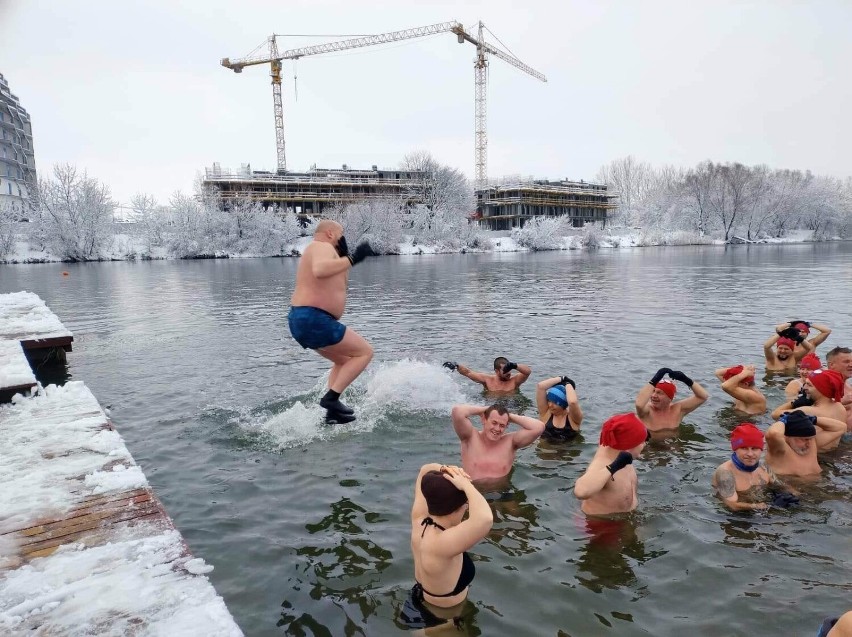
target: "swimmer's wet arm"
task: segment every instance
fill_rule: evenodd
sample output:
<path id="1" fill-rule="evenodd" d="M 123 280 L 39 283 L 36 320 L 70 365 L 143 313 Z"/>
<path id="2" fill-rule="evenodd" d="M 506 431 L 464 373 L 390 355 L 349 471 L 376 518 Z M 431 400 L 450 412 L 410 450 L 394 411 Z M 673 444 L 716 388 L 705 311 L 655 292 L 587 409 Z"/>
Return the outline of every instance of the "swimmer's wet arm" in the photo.
<path id="1" fill-rule="evenodd" d="M 518 386 L 524 382 L 528 379 L 532 372 L 532 368 L 530 366 L 523 364 L 517 364 L 517 370 L 520 374 L 516 378 L 516 386 Z"/>
<path id="2" fill-rule="evenodd" d="M 477 372 L 472 370 L 468 367 L 464 365 L 459 363 L 457 366 L 458 373 L 476 382 L 486 385 L 486 377 L 487 375 L 481 372 Z"/>
<path id="3" fill-rule="evenodd" d="M 471 405 L 460 404 L 453 406 L 451 412 L 451 416 L 453 427 L 458 437 L 462 440 L 466 440 L 472 436 L 476 431 L 470 419 L 471 416 L 484 414 L 487 407 Z"/>
<path id="4" fill-rule="evenodd" d="M 641 417 L 645 416 L 649 413 L 648 402 L 655 388 L 655 386 L 647 382 L 640 390 L 637 395 L 635 402 L 635 410 L 638 416 Z"/>
<path id="5" fill-rule="evenodd" d="M 582 422 L 584 415 L 579 403 L 579 399 L 573 386 L 569 384 L 565 384 L 566 396 L 569 402 L 568 410 L 570 419 L 579 428 Z"/>
<path id="6" fill-rule="evenodd" d="M 764 342 L 763 346 L 765 358 L 767 362 L 774 363 L 776 358 L 774 350 L 772 349 L 779 339 L 781 335 L 777 333 Z"/>
<path id="7" fill-rule="evenodd" d="M 814 348 L 826 340 L 831 333 L 831 329 L 826 326 L 819 324 L 811 324 L 811 328 L 821 332 L 810 339 L 803 342 L 803 346 L 806 343 L 811 343 Z"/>
<path id="8" fill-rule="evenodd" d="M 720 382 L 724 382 L 724 375 L 728 368 L 726 367 L 715 369 L 714 374 Z"/>
<path id="9" fill-rule="evenodd" d="M 816 436 L 817 445 L 820 446 L 831 444 L 838 440 L 847 429 L 846 422 L 838 420 L 833 418 L 821 416 L 817 416 L 814 423 L 817 429 Z"/>
<path id="10" fill-rule="evenodd" d="M 704 403 L 709 398 L 709 394 L 698 382 L 694 381 L 691 387 L 694 395 L 679 402 L 682 416 L 683 415 L 690 413 Z"/>
<path id="11" fill-rule="evenodd" d="M 785 430 L 785 426 L 783 422 L 777 421 L 772 424 L 767 430 L 765 434 L 765 438 L 767 445 L 769 454 L 778 455 L 782 455 L 786 453 L 787 447 L 784 437 Z"/>
<path id="12" fill-rule="evenodd" d="M 787 401 L 772 411 L 771 416 L 772 418 L 776 419 L 780 418 L 783 413 L 793 410 L 792 401 Z"/>
<path id="13" fill-rule="evenodd" d="M 577 499 L 582 500 L 589 499 L 604 489 L 611 480 L 613 476 L 605 465 L 592 465 L 586 471 L 576 482 L 574 488 L 574 494 Z"/>
<path id="14" fill-rule="evenodd" d="M 754 503 L 740 502 L 738 496 L 736 489 L 736 483 L 733 473 L 729 470 L 718 468 L 714 475 L 713 483 L 718 494 L 729 509 L 734 511 L 753 510 L 760 510 L 768 508 L 767 503 Z"/>
<path id="15" fill-rule="evenodd" d="M 816 346 L 813 339 L 809 340 L 801 341 L 802 350 L 798 349 L 794 350 L 794 359 L 798 362 L 806 355 L 813 352 Z"/>
<path id="16" fill-rule="evenodd" d="M 516 448 L 521 448 L 527 446 L 540 437 L 544 430 L 545 423 L 538 419 L 511 413 L 509 415 L 509 424 L 513 423 L 522 428 L 521 431 L 516 431 L 513 435 L 513 443 Z"/>

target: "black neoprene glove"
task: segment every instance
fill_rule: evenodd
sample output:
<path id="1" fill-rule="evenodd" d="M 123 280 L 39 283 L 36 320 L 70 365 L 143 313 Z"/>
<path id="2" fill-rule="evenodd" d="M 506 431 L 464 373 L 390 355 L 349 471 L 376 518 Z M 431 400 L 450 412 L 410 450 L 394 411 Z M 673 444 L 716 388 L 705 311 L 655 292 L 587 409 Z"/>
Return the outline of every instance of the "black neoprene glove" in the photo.
<path id="1" fill-rule="evenodd" d="M 442 366 L 452 371 L 456 371 L 458 367 L 458 364 L 454 362 L 449 361 L 445 361 Z"/>
<path id="2" fill-rule="evenodd" d="M 691 388 L 694 381 L 681 371 L 670 371 L 668 376 L 674 380 L 678 380 L 686 385 Z"/>
<path id="3" fill-rule="evenodd" d="M 350 253 L 346 240 L 345 236 L 341 236 L 335 246 L 337 253 L 340 257 L 348 257 Z"/>
<path id="4" fill-rule="evenodd" d="M 782 508 L 788 508 L 792 505 L 800 503 L 800 499 L 792 493 L 784 491 L 780 491 L 774 495 L 771 505 Z"/>
<path id="5" fill-rule="evenodd" d="M 626 451 L 620 451 L 615 460 L 610 464 L 606 466 L 607 470 L 613 475 L 617 472 L 633 462 L 633 455 Z"/>
<path id="6" fill-rule="evenodd" d="M 799 342 L 805 338 L 800 335 L 800 332 L 794 328 L 790 327 L 785 329 L 778 332 L 779 336 L 789 338 Z"/>
<path id="7" fill-rule="evenodd" d="M 576 385 L 574 381 L 570 378 L 566 376 L 562 376 L 561 375 L 559 384 L 563 385 L 570 384 L 576 391 Z"/>
<path id="8" fill-rule="evenodd" d="M 349 260 L 353 266 L 359 263 L 369 256 L 377 256 L 377 254 L 372 248 L 368 241 L 364 241 L 357 245 L 354 252 L 348 255 Z"/>
<path id="9" fill-rule="evenodd" d="M 656 386 L 657 382 L 658 384 L 666 374 L 671 374 L 672 370 L 664 367 L 659 369 L 649 382 L 652 385 Z"/>
<path id="10" fill-rule="evenodd" d="M 792 403 L 791 406 L 794 410 L 795 409 L 805 406 L 812 406 L 814 403 L 813 399 L 812 399 L 806 395 L 797 397 Z"/>
<path id="11" fill-rule="evenodd" d="M 504 364 L 503 369 L 502 368 L 503 373 L 508 373 L 513 370 L 515 370 L 519 367 L 516 363 L 512 362 L 506 362 L 508 363 Z"/>

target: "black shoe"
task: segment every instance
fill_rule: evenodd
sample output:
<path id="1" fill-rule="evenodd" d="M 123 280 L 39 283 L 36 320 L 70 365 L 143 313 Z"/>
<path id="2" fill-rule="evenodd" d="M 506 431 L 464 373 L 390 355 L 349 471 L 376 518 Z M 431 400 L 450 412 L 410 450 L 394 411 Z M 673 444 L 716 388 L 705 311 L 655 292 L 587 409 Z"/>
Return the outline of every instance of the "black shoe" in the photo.
<path id="1" fill-rule="evenodd" d="M 331 412 L 342 414 L 350 415 L 354 413 L 353 409 L 344 404 L 338 399 L 331 399 L 325 396 L 319 402 L 321 407 Z"/>
<path id="2" fill-rule="evenodd" d="M 356 420 L 356 417 L 352 414 L 346 414 L 329 410 L 326 415 L 325 420 L 325 424 L 343 424 L 351 422 Z"/>

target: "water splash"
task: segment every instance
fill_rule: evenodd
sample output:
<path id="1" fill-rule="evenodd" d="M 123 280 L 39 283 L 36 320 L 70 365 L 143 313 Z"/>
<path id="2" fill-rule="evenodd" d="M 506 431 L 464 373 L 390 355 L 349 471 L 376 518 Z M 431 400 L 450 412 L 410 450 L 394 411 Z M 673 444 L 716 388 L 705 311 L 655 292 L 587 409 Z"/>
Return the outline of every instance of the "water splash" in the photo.
<path id="1" fill-rule="evenodd" d="M 319 399 L 326 389 L 327 375 L 320 379 L 308 393 L 264 406 L 248 415 L 243 412 L 235 422 L 243 431 L 268 439 L 265 445 L 282 450 L 321 440 L 329 440 L 339 436 L 370 432 L 378 426 L 393 422 L 396 418 L 416 412 L 427 412 L 440 416 L 448 415 L 452 405 L 465 401 L 465 396 L 449 373 L 437 364 L 407 359 L 379 365 L 357 380 L 345 393 L 343 400 L 356 411 L 357 420 L 343 425 L 329 425 L 325 423 L 325 411 L 318 406 Z"/>

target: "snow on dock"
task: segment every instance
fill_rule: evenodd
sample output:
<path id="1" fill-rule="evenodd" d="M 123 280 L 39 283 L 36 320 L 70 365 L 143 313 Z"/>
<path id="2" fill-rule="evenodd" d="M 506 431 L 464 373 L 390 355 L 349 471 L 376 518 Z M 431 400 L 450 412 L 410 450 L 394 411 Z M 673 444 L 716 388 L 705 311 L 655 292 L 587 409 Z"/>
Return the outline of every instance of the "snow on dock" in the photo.
<path id="1" fill-rule="evenodd" d="M 122 440 L 88 388 L 80 381 L 45 388 L 32 397 L 16 396 L 11 404 L 0 405 L 0 634 L 79 635 L 243 635 L 205 574 L 213 569 L 191 554 Z"/>
<path id="2" fill-rule="evenodd" d="M 0 403 L 9 402 L 14 394 L 26 392 L 36 386 L 36 379 L 20 343 L 13 340 L 0 340 Z"/>
<path id="3" fill-rule="evenodd" d="M 0 294 L 0 340 L 10 340 L 19 341 L 25 351 L 43 356 L 50 352 L 60 352 L 71 351 L 73 335 L 60 321 L 39 296 L 33 293 L 23 291 L 14 293 Z"/>

